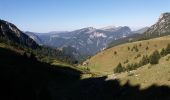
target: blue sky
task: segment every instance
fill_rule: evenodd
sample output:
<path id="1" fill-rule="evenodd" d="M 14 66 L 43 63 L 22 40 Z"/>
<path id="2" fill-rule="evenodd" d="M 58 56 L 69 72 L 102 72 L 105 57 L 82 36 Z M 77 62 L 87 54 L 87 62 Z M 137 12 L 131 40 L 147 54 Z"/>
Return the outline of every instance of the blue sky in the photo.
<path id="1" fill-rule="evenodd" d="M 18 26 L 21 30 L 26 31 L 40 32 L 59 31 L 72 30 L 81 28 L 86 27 L 94 27 L 98 28 L 106 26 L 114 25 L 115 26 L 129 26 L 134 29 L 141 28 L 139 27 L 149 26 L 155 23 L 157 20 L 160 14 L 164 12 L 170 12 L 170 0 L 0 0 L 0 19 L 2 19 L 13 23 Z"/>

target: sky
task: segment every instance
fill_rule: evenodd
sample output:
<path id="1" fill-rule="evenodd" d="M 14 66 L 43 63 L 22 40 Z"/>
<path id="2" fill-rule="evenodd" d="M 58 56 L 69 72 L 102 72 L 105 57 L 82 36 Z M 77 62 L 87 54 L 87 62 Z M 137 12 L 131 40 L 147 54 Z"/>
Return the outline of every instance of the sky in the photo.
<path id="1" fill-rule="evenodd" d="M 128 26 L 135 30 L 146 26 L 150 26 L 155 23 L 158 19 L 161 13 L 168 12 L 170 12 L 170 0 L 0 0 L 0 19 L 2 19 L 10 22 L 14 24 L 23 31 L 41 32 L 42 33 L 53 31 L 69 31 L 86 27 L 90 27 L 101 28 L 107 26 Z"/>

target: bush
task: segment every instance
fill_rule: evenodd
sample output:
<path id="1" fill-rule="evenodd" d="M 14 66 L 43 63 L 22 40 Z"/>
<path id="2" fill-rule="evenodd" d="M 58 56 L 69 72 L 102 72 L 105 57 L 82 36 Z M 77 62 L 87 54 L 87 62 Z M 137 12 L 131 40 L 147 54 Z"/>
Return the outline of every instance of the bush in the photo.
<path id="1" fill-rule="evenodd" d="M 156 51 L 158 50 L 154 51 L 152 55 L 150 55 L 150 64 L 158 64 L 159 62 L 159 60 L 161 57 L 158 51 Z"/>
<path id="2" fill-rule="evenodd" d="M 149 63 L 150 60 L 148 56 L 146 54 L 145 57 L 144 55 L 139 63 L 139 66 L 143 66 Z"/>
<path id="3" fill-rule="evenodd" d="M 150 48 L 147 46 L 146 49 L 147 50 Z"/>
<path id="4" fill-rule="evenodd" d="M 134 49 L 137 53 L 139 51 L 137 45 L 134 45 L 131 50 L 132 52 Z"/>
<path id="5" fill-rule="evenodd" d="M 132 64 L 128 64 L 126 67 L 127 72 L 128 71 L 135 70 L 139 67 L 141 67 L 137 64 L 139 63 L 136 63 Z"/>
<path id="6" fill-rule="evenodd" d="M 140 42 L 139 46 L 141 47 L 142 45 Z"/>
<path id="7" fill-rule="evenodd" d="M 166 48 L 166 55 L 169 54 L 170 54 L 170 44 L 168 44 Z"/>
<path id="8" fill-rule="evenodd" d="M 163 48 L 160 53 L 161 56 L 166 56 L 166 50 Z"/>
<path id="9" fill-rule="evenodd" d="M 165 55 L 170 54 L 170 44 L 168 44 L 165 50 L 164 48 L 163 48 L 160 53 L 161 56 L 167 56 Z"/>
<path id="10" fill-rule="evenodd" d="M 114 70 L 114 73 L 120 73 L 125 71 L 125 69 L 122 65 L 120 62 Z"/>
<path id="11" fill-rule="evenodd" d="M 128 58 L 125 62 L 124 60 L 124 64 L 128 63 L 129 62 Z"/>
<path id="12" fill-rule="evenodd" d="M 114 51 L 114 55 L 117 55 L 117 51 Z"/>
<path id="13" fill-rule="evenodd" d="M 128 50 L 129 52 L 130 48 L 128 45 Z"/>
<path id="14" fill-rule="evenodd" d="M 137 54 L 137 56 L 133 59 L 136 59 L 142 56 L 140 55 L 142 54 Z"/>

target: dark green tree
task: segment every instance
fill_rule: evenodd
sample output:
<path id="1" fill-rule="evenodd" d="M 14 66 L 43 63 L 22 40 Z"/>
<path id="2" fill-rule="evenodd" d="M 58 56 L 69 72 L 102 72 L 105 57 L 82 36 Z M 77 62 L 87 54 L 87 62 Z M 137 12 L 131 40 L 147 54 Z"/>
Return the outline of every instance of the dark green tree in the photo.
<path id="1" fill-rule="evenodd" d="M 157 50 L 153 52 L 151 56 L 150 54 L 150 64 L 158 64 L 159 62 L 160 57 L 161 58 L 160 54 Z"/>
<path id="2" fill-rule="evenodd" d="M 160 53 L 161 56 L 166 56 L 166 50 L 163 48 Z"/>
<path id="3" fill-rule="evenodd" d="M 139 63 L 139 66 L 142 66 L 148 64 L 150 61 L 149 57 L 146 55 L 144 55 Z"/>
<path id="4" fill-rule="evenodd" d="M 147 50 L 150 48 L 147 46 L 146 49 Z"/>
<path id="5" fill-rule="evenodd" d="M 125 69 L 122 65 L 120 62 L 114 70 L 114 73 L 120 73 L 125 71 Z"/>
<path id="6" fill-rule="evenodd" d="M 139 63 L 135 63 L 131 64 L 128 64 L 126 67 L 127 72 L 128 71 L 135 70 L 139 67 L 141 67 L 137 64 Z"/>
<path id="7" fill-rule="evenodd" d="M 168 44 L 166 48 L 166 55 L 169 54 L 170 54 L 170 44 Z"/>

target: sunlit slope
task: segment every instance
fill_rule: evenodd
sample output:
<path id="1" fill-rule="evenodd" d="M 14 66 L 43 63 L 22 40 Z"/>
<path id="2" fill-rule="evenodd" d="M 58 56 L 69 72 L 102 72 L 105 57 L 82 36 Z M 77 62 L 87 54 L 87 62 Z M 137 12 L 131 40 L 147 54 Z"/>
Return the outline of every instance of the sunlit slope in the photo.
<path id="1" fill-rule="evenodd" d="M 136 62 L 137 63 L 142 59 L 143 55 L 148 55 L 148 56 L 155 50 L 159 50 L 159 52 L 162 48 L 166 48 L 167 44 L 169 44 L 170 42 L 170 36 L 165 36 L 163 37 L 156 38 L 154 39 L 146 40 L 130 43 L 128 43 L 113 47 L 105 50 L 92 57 L 86 61 L 84 63 L 83 67 L 88 67 L 92 73 L 93 72 L 103 74 L 109 74 L 113 73 L 113 69 L 120 63 L 124 66 L 128 65 L 126 64 L 131 64 Z"/>
<path id="2" fill-rule="evenodd" d="M 170 55 L 167 55 L 167 56 L 160 59 L 160 63 L 156 65 L 151 65 L 149 64 L 142 67 L 136 70 L 129 72 L 128 72 L 117 74 L 113 77 L 115 77 L 120 80 L 121 80 L 121 83 L 124 84 L 129 80 L 130 84 L 135 85 L 140 84 L 141 86 L 141 88 L 145 88 L 150 86 L 154 84 L 159 86 L 166 85 L 170 86 L 170 58 L 169 60 Z M 113 78 L 111 74 L 109 78 L 110 79 L 112 79 Z"/>

